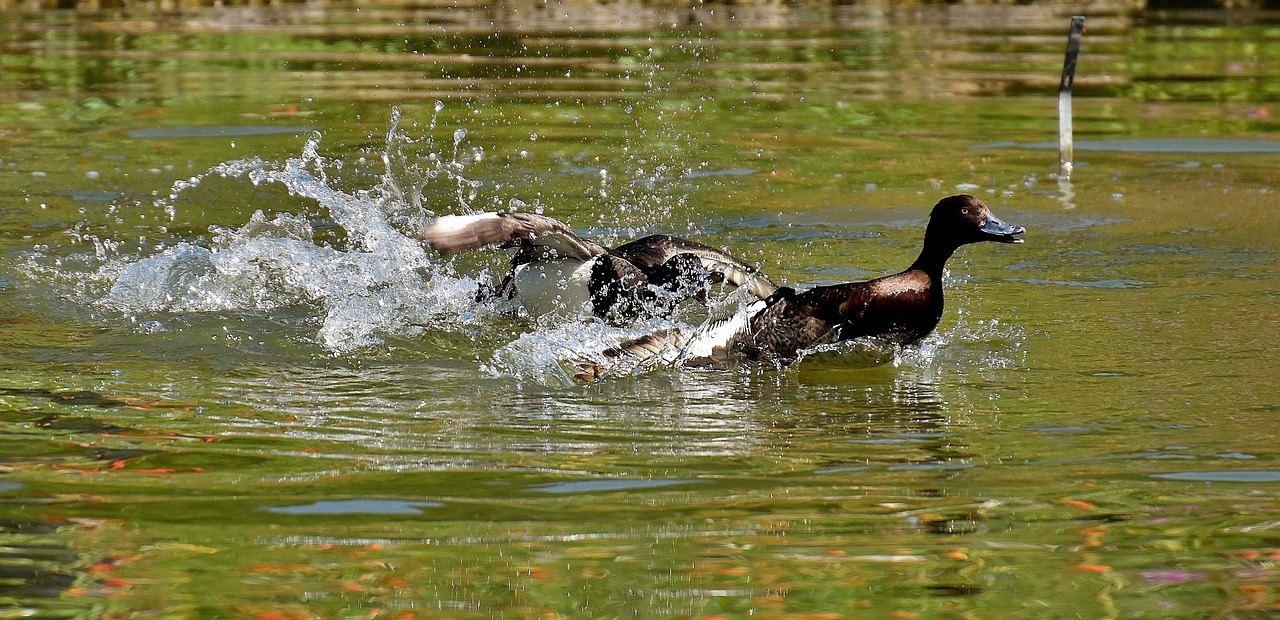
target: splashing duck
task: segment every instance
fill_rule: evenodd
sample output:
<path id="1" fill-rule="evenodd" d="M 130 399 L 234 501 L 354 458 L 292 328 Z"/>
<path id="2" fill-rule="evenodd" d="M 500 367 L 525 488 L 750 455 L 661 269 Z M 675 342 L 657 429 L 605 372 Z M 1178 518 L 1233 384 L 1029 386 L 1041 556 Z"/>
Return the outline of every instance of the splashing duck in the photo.
<path id="1" fill-rule="evenodd" d="M 433 220 L 417 237 L 438 253 L 450 255 L 491 246 L 516 249 L 509 272 L 491 294 L 519 301 L 533 315 L 564 314 L 581 309 L 614 323 L 627 323 L 640 318 L 669 316 L 680 303 L 692 297 L 707 305 L 709 286 L 721 282 L 746 289 L 760 299 L 773 295 L 778 288 L 757 269 L 720 250 L 682 238 L 664 235 L 650 235 L 611 249 L 584 238 L 558 220 L 538 214 L 515 212 L 443 216 Z"/>
<path id="2" fill-rule="evenodd" d="M 905 271 L 867 281 L 814 287 L 802 292 L 785 286 L 744 306 L 730 316 L 710 320 L 688 336 L 678 329 L 665 329 L 627 341 L 598 357 L 603 360 L 580 364 L 579 381 L 594 381 L 614 368 L 667 363 L 688 367 L 727 367 L 739 364 L 788 364 L 802 357 L 804 352 L 819 345 L 866 337 L 902 345 L 920 341 L 937 327 L 943 313 L 943 267 L 959 247 L 976 242 L 1022 243 L 1025 228 L 1004 223 L 981 200 L 965 194 L 943 198 L 932 209 L 919 256 Z"/>

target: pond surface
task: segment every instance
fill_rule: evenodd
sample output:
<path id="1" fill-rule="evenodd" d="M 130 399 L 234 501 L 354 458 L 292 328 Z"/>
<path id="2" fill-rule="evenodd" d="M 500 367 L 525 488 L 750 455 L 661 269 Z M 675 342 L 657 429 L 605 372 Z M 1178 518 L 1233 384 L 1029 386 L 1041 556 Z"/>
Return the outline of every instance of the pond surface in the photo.
<path id="1" fill-rule="evenodd" d="M 1077 164 L 1070 182 L 1055 178 L 1056 90 L 1068 18 L 1040 7 L 655 9 L 504 4 L 500 9 L 231 9 L 175 16 L 48 13 L 0 16 L 0 617 L 416 618 L 567 617 L 831 618 L 1268 617 L 1280 608 L 1280 352 L 1280 153 L 1280 31 L 1266 24 L 1156 21 L 1128 15 L 1091 15 L 1076 82 Z M 965 246 L 949 264 L 947 313 L 932 337 L 901 350 L 816 356 L 785 370 L 700 371 L 656 368 L 583 386 L 562 380 L 576 357 L 655 325 L 618 328 L 587 320 L 537 322 L 474 302 L 476 286 L 502 276 L 507 257 L 497 251 L 444 260 L 411 239 L 436 214 L 539 209 L 608 244 L 651 232 L 675 232 L 730 251 L 796 287 L 864 279 L 900 270 L 915 258 L 930 205 L 955 192 L 979 195 L 1004 220 L 1027 227 L 1026 244 Z M 671 321 L 696 326 L 706 312 L 687 306 Z"/>

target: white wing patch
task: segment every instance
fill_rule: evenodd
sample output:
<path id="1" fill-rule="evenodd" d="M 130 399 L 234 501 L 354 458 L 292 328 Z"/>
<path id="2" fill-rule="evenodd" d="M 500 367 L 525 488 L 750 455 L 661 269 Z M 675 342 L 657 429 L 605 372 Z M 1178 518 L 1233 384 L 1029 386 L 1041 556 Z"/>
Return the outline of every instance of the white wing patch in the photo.
<path id="1" fill-rule="evenodd" d="M 711 357 L 716 350 L 726 350 L 734 337 L 744 333 L 749 329 L 752 318 L 767 307 L 766 300 L 758 300 L 753 303 L 743 307 L 727 319 L 716 322 L 708 322 L 692 335 L 684 349 L 683 354 L 685 358 Z"/>

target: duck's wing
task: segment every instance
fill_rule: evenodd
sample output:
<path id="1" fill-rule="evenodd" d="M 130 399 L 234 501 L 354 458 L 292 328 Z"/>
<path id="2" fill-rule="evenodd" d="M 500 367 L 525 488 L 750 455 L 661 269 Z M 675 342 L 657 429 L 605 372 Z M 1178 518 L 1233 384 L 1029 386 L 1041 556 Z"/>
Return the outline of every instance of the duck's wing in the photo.
<path id="1" fill-rule="evenodd" d="M 689 256 L 697 259 L 707 271 L 723 274 L 725 281 L 736 287 L 745 287 L 758 298 L 767 298 L 779 288 L 756 268 L 721 250 L 686 239 L 664 235 L 651 235 L 625 244 L 613 250 L 613 254 L 624 258 L 646 271 L 658 267 L 679 256 Z"/>
<path id="2" fill-rule="evenodd" d="M 690 336 L 682 352 L 682 365 L 696 367 L 725 367 L 740 364 L 762 364 L 780 367 L 791 363 L 800 357 L 802 351 L 818 345 L 833 342 L 841 337 L 841 324 L 833 319 L 833 315 L 815 304 L 815 298 L 807 292 L 799 293 L 789 287 L 782 287 L 771 297 L 741 304 L 733 315 L 726 317 L 712 317 Z"/>
<path id="3" fill-rule="evenodd" d="M 677 362 L 682 349 L 686 343 L 686 336 L 677 328 L 660 329 L 625 341 L 599 353 L 594 360 L 579 362 L 577 366 L 578 373 L 574 375 L 574 379 L 586 383 L 593 382 L 611 374 Z"/>
<path id="4" fill-rule="evenodd" d="M 737 290 L 710 316 L 686 338 L 681 348 L 681 365 L 692 367 L 729 367 L 744 360 L 741 354 L 747 350 L 754 350 L 753 322 L 756 317 L 770 307 L 770 299 L 760 299 L 749 301 L 743 298 L 747 288 Z"/>
<path id="5" fill-rule="evenodd" d="M 673 328 L 657 330 L 628 340 L 594 355 L 591 360 L 578 363 L 575 379 L 584 382 L 593 382 L 605 376 L 661 365 L 701 368 L 727 368 L 740 364 L 771 363 L 777 365 L 789 362 L 801 345 L 809 345 L 831 334 L 831 328 L 817 336 L 808 335 L 816 326 L 806 324 L 810 317 L 795 316 L 789 303 L 795 296 L 794 289 L 780 288 L 771 298 L 748 300 L 749 289 L 739 288 L 705 322 L 688 334 Z"/>
<path id="6" fill-rule="evenodd" d="M 663 328 L 627 340 L 591 355 L 589 360 L 578 362 L 574 379 L 583 382 L 593 382 L 609 375 L 624 374 L 661 365 L 709 368 L 726 368 L 744 360 L 736 354 L 738 348 L 734 345 L 749 334 L 753 317 L 768 305 L 768 300 L 744 300 L 750 292 L 747 288 L 740 288 L 731 293 L 725 304 L 721 304 L 705 322 L 688 334 L 677 328 Z"/>
<path id="7" fill-rule="evenodd" d="M 434 250 L 443 254 L 451 254 L 473 250 L 492 245 L 512 245 L 533 246 L 553 250 L 560 256 L 583 260 L 606 253 L 605 248 L 576 234 L 564 223 L 549 217 L 528 213 L 482 213 L 473 215 L 448 215 L 437 218 L 416 236 Z"/>

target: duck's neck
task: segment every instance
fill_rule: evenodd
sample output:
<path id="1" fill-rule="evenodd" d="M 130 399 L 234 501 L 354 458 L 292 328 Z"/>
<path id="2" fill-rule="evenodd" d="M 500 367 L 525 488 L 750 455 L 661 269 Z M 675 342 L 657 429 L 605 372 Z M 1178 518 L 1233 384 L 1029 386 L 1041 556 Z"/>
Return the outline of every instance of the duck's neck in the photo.
<path id="1" fill-rule="evenodd" d="M 930 235 L 926 234 L 922 250 L 915 262 L 911 265 L 910 269 L 922 271 L 937 281 L 941 280 L 943 269 L 947 260 L 951 257 L 957 248 L 954 243 L 938 242 L 930 238 Z"/>

